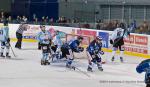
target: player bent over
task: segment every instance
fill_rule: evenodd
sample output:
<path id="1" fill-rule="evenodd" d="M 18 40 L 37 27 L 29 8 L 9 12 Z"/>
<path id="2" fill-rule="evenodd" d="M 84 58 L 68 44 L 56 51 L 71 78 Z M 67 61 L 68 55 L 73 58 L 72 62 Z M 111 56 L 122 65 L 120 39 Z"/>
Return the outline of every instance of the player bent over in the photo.
<path id="1" fill-rule="evenodd" d="M 72 40 L 68 43 L 65 43 L 62 47 L 62 57 L 67 57 L 66 67 L 69 68 L 73 68 L 72 63 L 74 59 L 74 57 L 73 52 L 77 52 L 78 53 L 83 52 L 84 48 L 82 47 L 80 47 L 80 45 L 83 39 L 83 37 L 79 36 L 76 38 L 78 39 Z"/>
<path id="2" fill-rule="evenodd" d="M 52 41 L 53 43 L 52 47 L 51 45 L 52 53 L 53 57 L 57 57 L 55 58 L 60 59 L 63 57 L 61 57 L 62 55 L 61 48 L 63 44 L 63 43 L 60 37 L 59 32 L 58 30 L 57 32 L 56 30 L 55 35 Z"/>
<path id="3" fill-rule="evenodd" d="M 41 65 L 47 65 L 48 64 L 49 65 L 50 64 L 49 59 L 50 46 L 51 40 L 51 36 L 50 32 L 45 29 L 45 26 L 41 25 L 40 28 L 41 28 L 41 32 L 38 33 L 37 38 L 38 40 L 41 44 L 42 54 L 43 56 L 41 60 Z"/>
<path id="4" fill-rule="evenodd" d="M 6 58 L 11 58 L 11 56 L 9 56 L 10 43 L 9 32 L 8 22 L 6 19 L 3 24 L 5 25 L 0 29 L 0 34 L 1 48 L 1 52 L 0 57 L 5 57 L 4 54 L 4 50 L 6 47 Z"/>
<path id="5" fill-rule="evenodd" d="M 99 36 L 98 35 L 95 39 L 95 40 L 92 41 L 87 48 L 87 52 L 89 65 L 88 66 L 87 71 L 93 72 L 92 67 L 93 63 L 96 64 L 97 64 L 98 69 L 101 71 L 103 71 L 101 59 L 101 55 L 102 55 L 105 53 L 101 50 L 102 46 L 102 38 Z"/>
<path id="6" fill-rule="evenodd" d="M 136 71 L 139 73 L 145 72 L 145 79 L 146 87 L 150 87 L 150 59 L 148 59 L 143 61 L 136 67 Z"/>

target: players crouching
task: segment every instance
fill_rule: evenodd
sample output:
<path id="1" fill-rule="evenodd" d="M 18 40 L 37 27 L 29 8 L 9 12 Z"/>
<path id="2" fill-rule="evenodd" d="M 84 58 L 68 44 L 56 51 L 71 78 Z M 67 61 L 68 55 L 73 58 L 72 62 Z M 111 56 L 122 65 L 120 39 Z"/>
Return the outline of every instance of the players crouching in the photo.
<path id="1" fill-rule="evenodd" d="M 43 55 L 41 61 L 41 65 L 49 65 L 50 64 L 49 59 L 50 48 L 51 40 L 52 39 L 51 36 L 50 32 L 46 30 L 45 26 L 43 25 L 41 25 L 40 28 L 41 28 L 41 32 L 38 33 L 37 38 L 40 44 L 41 44 L 42 54 Z"/>
<path id="2" fill-rule="evenodd" d="M 78 35 L 77 39 L 71 40 L 70 42 L 66 43 L 62 46 L 62 57 L 66 57 L 67 58 L 66 67 L 68 68 L 72 68 L 75 66 L 72 66 L 72 61 L 73 63 L 74 57 L 73 52 L 77 52 L 78 53 L 83 52 L 84 48 L 79 46 L 81 45 L 81 43 L 83 39 L 83 37 L 79 36 Z"/>
<path id="3" fill-rule="evenodd" d="M 62 55 L 61 48 L 63 44 L 63 40 L 62 42 L 59 32 L 61 31 L 55 31 L 55 34 L 53 39 L 52 42 L 53 43 L 51 47 L 52 51 L 51 49 L 52 56 L 52 60 L 53 62 L 55 57 L 57 60 L 58 60 L 62 58 Z"/>
<path id="4" fill-rule="evenodd" d="M 1 52 L 0 57 L 4 57 L 3 58 L 5 57 L 4 54 L 4 49 L 6 48 L 6 58 L 11 58 L 11 56 L 9 56 L 10 42 L 9 33 L 8 20 L 5 20 L 3 24 L 5 25 L 0 29 L 0 34 L 1 48 Z"/>
<path id="5" fill-rule="evenodd" d="M 102 55 L 105 53 L 101 50 L 102 46 L 102 38 L 99 36 L 98 35 L 95 39 L 95 40 L 92 41 L 87 48 L 87 52 L 89 65 L 88 66 L 87 71 L 93 72 L 92 67 L 94 62 L 94 64 L 97 64 L 98 69 L 101 71 L 103 71 L 101 59 L 101 55 Z"/>

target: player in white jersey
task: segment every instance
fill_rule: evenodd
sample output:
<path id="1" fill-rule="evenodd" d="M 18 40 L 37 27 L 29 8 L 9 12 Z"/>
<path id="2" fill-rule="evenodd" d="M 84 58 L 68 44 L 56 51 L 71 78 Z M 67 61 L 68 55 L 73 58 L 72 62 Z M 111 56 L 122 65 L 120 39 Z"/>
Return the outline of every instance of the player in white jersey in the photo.
<path id="1" fill-rule="evenodd" d="M 11 56 L 9 56 L 10 40 L 9 35 L 9 33 L 8 20 L 6 19 L 3 24 L 4 24 L 4 26 L 0 28 L 0 38 L 1 46 L 1 50 L 0 57 L 5 57 L 4 54 L 4 49 L 6 52 L 6 58 L 11 58 Z M 6 51 L 5 49 L 6 47 Z"/>
<path id="2" fill-rule="evenodd" d="M 114 61 L 116 52 L 118 49 L 119 47 L 120 53 L 120 61 L 123 62 L 124 47 L 124 40 L 123 39 L 127 37 L 129 34 L 128 30 L 125 28 L 125 24 L 124 23 L 120 23 L 118 27 L 118 28 L 115 29 L 112 34 L 110 42 L 113 46 L 112 59 L 110 60 Z"/>
<path id="3" fill-rule="evenodd" d="M 59 32 L 61 31 L 55 31 L 55 35 L 52 41 L 53 43 L 53 45 L 51 46 L 53 57 L 56 57 L 57 59 L 61 59 L 62 51 L 61 53 L 61 48 L 63 44 L 63 40 L 62 42 L 60 34 Z"/>

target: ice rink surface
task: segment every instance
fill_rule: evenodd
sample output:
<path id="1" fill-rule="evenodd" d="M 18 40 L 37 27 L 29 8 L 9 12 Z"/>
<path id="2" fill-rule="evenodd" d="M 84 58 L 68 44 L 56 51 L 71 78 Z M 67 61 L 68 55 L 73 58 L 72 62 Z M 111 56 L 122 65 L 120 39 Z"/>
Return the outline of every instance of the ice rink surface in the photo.
<path id="1" fill-rule="evenodd" d="M 75 60 L 74 65 L 80 69 L 82 71 L 76 70 L 70 70 L 65 68 L 65 62 L 63 61 L 52 63 L 48 66 L 41 66 L 40 63 L 41 55 L 41 51 L 37 50 L 36 51 L 37 45 L 37 43 L 26 43 L 24 42 L 22 46 L 23 50 L 15 49 L 14 47 L 14 43 L 11 43 L 13 48 L 14 49 L 17 56 L 18 57 L 14 58 L 11 52 L 12 59 L 6 59 L 0 58 L 0 87 L 145 87 L 145 85 L 143 81 L 144 79 L 144 73 L 142 74 L 138 74 L 135 69 L 139 62 L 140 63 L 143 59 L 141 58 L 126 56 L 124 57 L 125 61 L 125 63 L 120 63 L 119 59 L 116 58 L 116 62 L 112 63 L 113 62 L 110 62 L 111 57 L 111 53 L 105 53 L 103 57 L 103 61 L 106 61 L 106 64 L 103 65 L 104 71 L 102 72 L 98 71 L 96 67 L 94 67 L 94 72 L 91 73 L 86 71 L 87 67 L 87 63 L 86 56 L 84 53 L 79 54 L 75 54 L 76 59 Z M 78 58 L 82 57 L 85 59 L 80 59 Z"/>

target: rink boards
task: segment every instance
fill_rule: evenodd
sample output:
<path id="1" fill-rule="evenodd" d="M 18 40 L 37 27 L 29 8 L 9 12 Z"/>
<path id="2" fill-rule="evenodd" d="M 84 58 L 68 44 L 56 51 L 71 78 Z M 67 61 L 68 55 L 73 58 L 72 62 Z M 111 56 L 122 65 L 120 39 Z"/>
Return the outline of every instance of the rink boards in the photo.
<path id="1" fill-rule="evenodd" d="M 150 37 L 149 35 L 145 35 L 137 34 L 132 33 L 129 37 L 125 39 L 125 50 L 126 50 L 125 54 L 129 55 L 136 56 L 144 58 L 150 58 Z M 107 52 L 111 52 L 112 47 L 110 43 L 109 44 L 110 37 L 112 32 L 110 31 L 97 30 L 89 29 L 80 28 L 70 27 L 53 26 L 46 26 L 46 29 L 49 30 L 52 34 L 53 36 L 54 30 L 57 30 L 65 32 L 66 34 L 81 35 L 85 35 L 91 38 L 91 40 L 96 36 L 100 35 L 101 37 L 102 35 L 103 41 L 103 45 L 104 49 L 103 50 Z M 25 30 L 23 37 L 24 35 L 24 40 L 22 41 L 29 42 L 38 42 L 36 41 L 36 37 L 37 33 L 41 30 L 40 29 L 39 25 L 30 25 L 30 27 L 26 32 Z M 19 25 L 20 24 L 9 24 L 10 32 L 10 37 L 12 41 L 15 41 L 16 39 L 16 30 L 18 29 Z"/>

